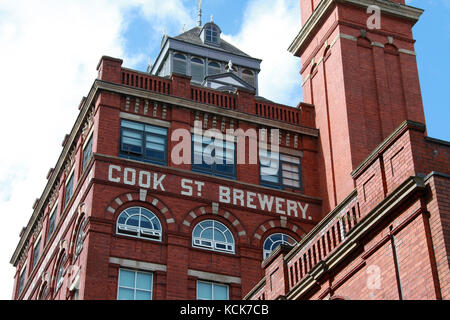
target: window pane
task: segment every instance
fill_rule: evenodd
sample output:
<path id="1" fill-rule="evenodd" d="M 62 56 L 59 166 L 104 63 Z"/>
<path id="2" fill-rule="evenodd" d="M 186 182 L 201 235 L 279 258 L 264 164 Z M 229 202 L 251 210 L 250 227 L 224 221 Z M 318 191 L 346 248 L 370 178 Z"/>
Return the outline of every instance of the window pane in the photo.
<path id="1" fill-rule="evenodd" d="M 214 284 L 214 295 L 213 299 L 216 300 L 228 300 L 228 286 L 222 285 Z"/>
<path id="2" fill-rule="evenodd" d="M 135 272 L 130 271 L 126 270 L 120 270 L 119 280 L 120 278 L 119 286 L 123 286 L 133 288 L 135 287 Z"/>
<path id="3" fill-rule="evenodd" d="M 119 288 L 118 296 L 118 300 L 134 300 L 134 291 L 133 289 Z"/>
<path id="4" fill-rule="evenodd" d="M 153 299 L 151 297 L 151 292 L 145 291 L 136 290 L 136 300 L 149 300 Z"/>
<path id="5" fill-rule="evenodd" d="M 121 126 L 124 128 L 129 128 L 134 129 L 140 131 L 142 131 L 144 129 L 144 125 L 140 123 L 135 122 L 126 120 L 122 120 L 121 122 Z"/>
<path id="6" fill-rule="evenodd" d="M 123 133 L 122 133 L 124 137 L 130 138 L 138 140 L 141 140 L 142 138 L 142 133 L 126 129 L 123 129 Z"/>
<path id="7" fill-rule="evenodd" d="M 214 230 L 214 239 L 215 241 L 226 242 L 226 239 L 224 235 L 218 230 Z"/>
<path id="8" fill-rule="evenodd" d="M 136 284 L 136 288 L 141 289 L 147 290 L 151 290 L 152 288 L 152 276 L 151 274 L 143 273 L 139 273 L 138 271 L 137 275 Z"/>
<path id="9" fill-rule="evenodd" d="M 208 228 L 202 232 L 201 237 L 207 239 L 213 240 L 213 230 L 212 228 Z"/>
<path id="10" fill-rule="evenodd" d="M 134 226 L 138 227 L 139 225 L 139 217 L 138 215 L 134 215 L 128 218 L 126 223 L 127 225 Z"/>
<path id="11" fill-rule="evenodd" d="M 299 176 L 298 172 L 296 173 L 295 173 L 288 171 L 283 171 L 283 178 L 298 180 L 299 180 Z"/>
<path id="12" fill-rule="evenodd" d="M 197 282 L 197 299 L 204 300 L 212 300 L 212 284 L 203 282 Z"/>
<path id="13" fill-rule="evenodd" d="M 202 64 L 194 63 L 194 61 L 191 65 L 191 73 L 192 81 L 198 82 L 199 83 L 203 82 L 204 78 L 204 65 Z"/>
<path id="14" fill-rule="evenodd" d="M 296 188 L 300 188 L 300 186 L 299 181 L 295 180 L 283 179 L 283 184 L 286 186 L 288 186 Z"/>
<path id="15" fill-rule="evenodd" d="M 149 133 L 157 134 L 158 135 L 167 136 L 167 130 L 168 129 L 159 127 L 147 125 L 145 127 L 145 131 Z"/>
<path id="16" fill-rule="evenodd" d="M 177 59 L 174 59 L 174 61 L 173 72 L 176 73 L 184 75 L 186 74 L 186 61 L 182 61 Z"/>
<path id="17" fill-rule="evenodd" d="M 83 150 L 83 159 L 82 170 L 84 170 L 90 158 L 92 151 L 92 140 L 93 142 L 92 136 L 91 136 L 88 143 L 86 145 Z"/>
<path id="18" fill-rule="evenodd" d="M 32 264 L 33 268 L 36 264 L 39 258 L 40 252 L 40 243 L 41 241 L 39 240 L 34 249 L 33 256 L 33 266 Z"/>

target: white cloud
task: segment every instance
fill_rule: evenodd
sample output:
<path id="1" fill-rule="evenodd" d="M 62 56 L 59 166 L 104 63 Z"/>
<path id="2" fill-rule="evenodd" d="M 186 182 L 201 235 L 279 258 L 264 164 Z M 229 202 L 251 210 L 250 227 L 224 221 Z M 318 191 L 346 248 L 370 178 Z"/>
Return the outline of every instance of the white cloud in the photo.
<path id="1" fill-rule="evenodd" d="M 300 69 L 300 59 L 288 52 L 287 49 L 300 29 L 300 16 L 299 1 L 283 0 L 254 0 L 249 2 L 245 12 L 243 26 L 241 31 L 238 35 L 232 36 L 225 35 L 224 38 L 251 56 L 262 59 L 261 70 L 259 77 L 259 95 L 274 101 L 280 103 L 296 106 L 300 100 L 301 92 L 301 81 L 299 73 Z"/>
<path id="2" fill-rule="evenodd" d="M 0 151 L 0 213 L 2 220 L 0 236 L 0 282 L 0 299 L 11 299 L 14 269 L 8 262 L 18 242 L 20 229 L 27 224 L 32 212 L 31 207 L 35 199 L 41 195 L 44 188 L 48 169 L 55 165 L 61 151 L 61 143 L 64 136 L 71 128 L 78 112 L 77 108 L 82 96 L 87 94 L 96 75 L 96 67 L 100 57 L 106 55 L 123 58 L 126 66 L 133 67 L 148 58 L 140 52 L 133 55 L 127 54 L 123 33 L 130 24 L 124 17 L 129 10 L 136 9 L 150 22 L 152 30 L 143 32 L 144 36 L 155 34 L 149 41 L 159 40 L 164 29 L 169 34 L 177 34 L 183 25 L 188 29 L 195 25 L 195 6 L 185 9 L 182 0 L 45 0 L 37 1 L 15 0 L 0 0 L 0 80 L 1 96 L 0 105 L 2 113 L 0 129 Z M 228 40 L 247 53 L 263 60 L 260 76 L 260 94 L 277 102 L 294 105 L 300 100 L 299 60 L 286 51 L 300 27 L 298 1 L 282 0 L 251 0 L 246 10 L 242 31 L 236 36 L 227 36 Z"/>
<path id="3" fill-rule="evenodd" d="M 41 195 L 46 182 L 46 174 L 49 168 L 54 166 L 60 154 L 62 139 L 72 126 L 78 112 L 77 108 L 82 96 L 87 94 L 96 75 L 96 66 L 101 56 L 106 55 L 124 58 L 124 64 L 131 67 L 146 58 L 141 55 L 126 56 L 122 34 L 126 26 L 123 16 L 128 9 L 137 7 L 150 19 L 155 22 L 152 26 L 155 32 L 165 29 L 178 31 L 183 23 L 193 23 L 188 16 L 181 0 L 166 0 L 162 2 L 155 0 L 46 0 L 40 1 L 0 0 L 0 71 L 1 105 L 0 146 L 0 213 L 1 217 L 0 248 L 0 299 L 11 299 L 14 268 L 8 263 L 18 241 L 21 228 L 26 225 L 32 212 L 31 205 Z"/>

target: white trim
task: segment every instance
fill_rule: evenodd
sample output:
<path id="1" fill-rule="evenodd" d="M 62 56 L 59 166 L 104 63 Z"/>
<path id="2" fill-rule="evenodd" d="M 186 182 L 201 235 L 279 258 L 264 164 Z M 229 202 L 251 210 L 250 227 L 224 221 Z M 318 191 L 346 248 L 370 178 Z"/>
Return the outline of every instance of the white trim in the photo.
<path id="1" fill-rule="evenodd" d="M 401 53 L 407 54 L 410 55 L 416 56 L 416 52 L 405 49 L 399 49 L 398 52 Z"/>
<path id="2" fill-rule="evenodd" d="M 42 230 L 39 235 L 34 242 L 33 246 L 33 250 L 36 248 L 37 244 L 42 238 Z M 34 257 L 33 258 L 34 260 Z"/>
<path id="3" fill-rule="evenodd" d="M 73 167 L 67 177 L 68 177 L 65 182 L 65 188 L 66 188 L 71 178 L 74 177 L 75 166 L 73 166 Z M 75 187 L 75 181 L 73 181 L 73 187 Z M 73 195 L 74 194 L 70 195 L 73 196 Z"/>
<path id="4" fill-rule="evenodd" d="M 140 261 L 126 259 L 113 257 L 109 257 L 109 263 L 116 264 L 120 265 L 122 267 L 145 271 L 153 272 L 158 271 L 166 272 L 168 270 L 167 269 L 166 265 L 159 264 Z"/>
<path id="5" fill-rule="evenodd" d="M 241 284 L 241 278 L 237 277 L 219 274 L 201 271 L 198 270 L 188 269 L 188 276 L 196 277 L 200 280 L 211 281 L 216 283 L 233 284 Z"/>
<path id="6" fill-rule="evenodd" d="M 120 112 L 119 116 L 121 120 L 122 119 L 128 120 L 141 122 L 146 124 L 159 126 L 162 127 L 168 128 L 172 127 L 170 122 L 158 119 L 155 119 L 143 116 L 128 113 L 124 112 Z"/>

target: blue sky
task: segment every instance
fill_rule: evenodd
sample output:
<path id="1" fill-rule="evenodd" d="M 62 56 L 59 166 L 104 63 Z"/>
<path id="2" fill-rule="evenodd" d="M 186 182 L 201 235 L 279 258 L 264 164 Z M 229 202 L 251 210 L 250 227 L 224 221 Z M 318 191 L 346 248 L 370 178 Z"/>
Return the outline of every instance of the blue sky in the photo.
<path id="1" fill-rule="evenodd" d="M 96 74 L 96 66 L 101 56 L 106 55 L 123 58 L 125 67 L 145 70 L 150 59 L 156 59 L 164 29 L 171 37 L 179 34 L 185 24 L 186 30 L 197 24 L 197 0 L 13 0 L 0 0 L 0 79 L 2 115 L 0 128 L 2 157 L 0 157 L 0 214 L 4 223 L 0 238 L 0 298 L 7 299 L 11 297 L 14 270 L 8 263 L 18 241 L 21 228 L 26 225 L 32 212 L 31 206 L 44 190 L 48 170 L 55 165 L 61 151 L 61 142 L 74 123 L 81 98 L 88 93 Z M 300 60 L 286 51 L 300 27 L 299 0 L 203 0 L 203 22 L 209 21 L 212 15 L 222 30 L 226 39 L 250 55 L 263 59 L 260 76 L 260 94 L 279 103 L 296 106 L 301 98 Z M 410 4 L 427 10 L 414 29 L 414 35 L 417 40 L 416 49 L 429 136 L 450 141 L 450 109 L 447 96 L 450 86 L 448 75 L 450 68 L 448 56 L 450 49 L 450 0 L 410 0 Z"/>

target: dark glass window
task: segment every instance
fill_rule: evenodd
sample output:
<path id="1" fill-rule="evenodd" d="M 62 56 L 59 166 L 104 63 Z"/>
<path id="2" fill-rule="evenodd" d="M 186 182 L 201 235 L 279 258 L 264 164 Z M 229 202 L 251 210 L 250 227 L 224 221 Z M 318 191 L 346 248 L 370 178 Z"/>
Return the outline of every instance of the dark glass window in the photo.
<path id="1" fill-rule="evenodd" d="M 34 268 L 36 264 L 39 259 L 40 253 L 40 249 L 41 239 L 39 239 L 34 248 L 33 255 L 32 260 L 33 258 L 32 268 Z"/>
<path id="2" fill-rule="evenodd" d="M 263 250 L 263 258 L 266 259 L 270 254 L 277 247 L 282 244 L 292 246 L 294 246 L 298 243 L 291 236 L 284 234 L 280 233 L 276 233 L 271 235 L 264 241 Z"/>
<path id="3" fill-rule="evenodd" d="M 217 44 L 219 43 L 219 31 L 215 26 L 211 25 L 207 25 L 205 29 L 205 41 Z"/>
<path id="4" fill-rule="evenodd" d="M 82 166 L 82 170 L 83 172 L 90 159 L 92 152 L 92 146 L 93 140 L 92 136 L 91 136 L 88 142 L 85 146 L 83 150 L 83 159 Z"/>
<path id="5" fill-rule="evenodd" d="M 121 132 L 120 155 L 121 157 L 166 165 L 167 161 L 167 142 L 168 130 L 165 128 L 155 126 L 126 120 L 121 120 Z"/>
<path id="6" fill-rule="evenodd" d="M 19 282 L 18 291 L 18 295 L 19 297 L 22 292 L 24 287 L 26 274 L 26 268 L 24 268 L 24 269 L 20 275 Z"/>
<path id="7" fill-rule="evenodd" d="M 216 140 L 212 138 L 193 135 L 192 144 L 193 151 L 192 154 L 192 170 L 198 172 L 206 173 L 227 178 L 235 178 L 236 174 L 235 157 L 235 143 L 224 140 Z"/>
<path id="8" fill-rule="evenodd" d="M 174 54 L 173 59 L 173 72 L 179 74 L 186 75 L 187 73 L 187 63 L 186 58 L 184 55 L 180 54 L 176 53 L 178 54 Z"/>
<path id="9" fill-rule="evenodd" d="M 195 57 L 191 59 L 191 73 L 192 81 L 200 83 L 202 83 L 204 79 L 205 68 L 203 60 Z"/>
<path id="10" fill-rule="evenodd" d="M 302 190 L 301 177 L 301 160 L 297 157 L 274 153 L 268 151 L 260 150 L 259 154 L 260 164 L 260 181 L 261 185 L 282 189 L 289 188 Z"/>
<path id="11" fill-rule="evenodd" d="M 219 74 L 221 71 L 221 67 L 219 63 L 215 62 L 210 62 L 208 65 L 208 76 Z"/>
<path id="12" fill-rule="evenodd" d="M 46 240 L 47 242 L 53 233 L 55 228 L 56 222 L 57 210 L 57 206 L 56 206 L 50 216 L 48 228 Z"/>
<path id="13" fill-rule="evenodd" d="M 66 207 L 73 194 L 74 182 L 74 175 L 72 174 L 70 178 L 68 183 L 66 184 L 65 201 L 65 205 Z"/>

